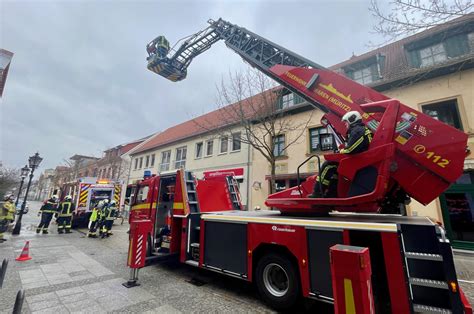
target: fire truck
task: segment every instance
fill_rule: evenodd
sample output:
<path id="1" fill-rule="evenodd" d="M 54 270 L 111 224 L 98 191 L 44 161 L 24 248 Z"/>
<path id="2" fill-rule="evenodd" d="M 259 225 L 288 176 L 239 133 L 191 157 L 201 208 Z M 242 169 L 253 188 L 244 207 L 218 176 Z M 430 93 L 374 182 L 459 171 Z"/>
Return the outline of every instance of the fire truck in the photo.
<path id="1" fill-rule="evenodd" d="M 87 225 L 92 209 L 97 205 L 99 201 L 106 199 L 111 200 L 115 200 L 117 204 L 121 204 L 122 187 L 123 183 L 120 181 L 114 181 L 106 179 L 99 179 L 95 177 L 85 177 L 66 183 L 62 186 L 60 198 L 63 199 L 67 195 L 71 195 L 73 199 L 76 209 L 73 213 L 73 227 L 77 227 Z"/>
<path id="2" fill-rule="evenodd" d="M 194 58 L 221 40 L 247 62 L 325 113 L 321 121 L 340 143 L 344 143 L 346 128 L 339 120 L 346 112 L 355 110 L 361 113 L 364 122 L 375 134 L 367 151 L 354 155 L 333 153 L 324 155 L 325 160 L 338 162 L 338 198 L 309 198 L 316 180 L 316 175 L 296 186 L 270 195 L 265 205 L 279 210 L 242 211 L 229 177 L 213 181 L 207 179 L 197 180 L 189 171 L 179 170 L 171 176 L 152 177 L 137 184 L 138 193 L 133 201 L 128 264 L 133 270 L 144 266 L 149 260 L 176 257 L 183 263 L 255 283 L 263 300 L 278 310 L 291 308 L 301 296 L 335 304 L 336 312 L 358 313 L 472 313 L 472 309 L 458 284 L 451 246 L 442 227 L 426 217 L 407 217 L 400 214 L 408 199 L 412 198 L 425 205 L 434 200 L 462 174 L 464 158 L 468 155 L 466 134 L 382 94 L 331 71 L 241 27 L 220 19 L 209 21 L 208 27 L 185 40 L 183 44 L 165 56 L 152 53 L 148 58 L 148 69 L 172 81 L 180 81 L 186 77 L 188 67 Z M 369 253 L 365 259 L 362 254 L 350 268 L 338 257 L 351 251 Z M 360 311 L 358 306 L 365 301 L 373 305 Z M 341 270 L 345 273 L 343 280 L 336 280 Z M 370 281 L 359 280 L 363 271 Z M 313 156 L 302 162 L 297 171 L 311 158 L 320 158 Z"/>

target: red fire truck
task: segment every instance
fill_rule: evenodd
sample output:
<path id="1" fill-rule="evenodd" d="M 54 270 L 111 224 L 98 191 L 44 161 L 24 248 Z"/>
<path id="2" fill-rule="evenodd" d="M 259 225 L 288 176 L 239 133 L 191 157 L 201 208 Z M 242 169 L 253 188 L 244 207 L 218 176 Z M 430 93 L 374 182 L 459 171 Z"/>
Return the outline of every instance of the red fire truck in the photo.
<path id="1" fill-rule="evenodd" d="M 370 255 L 372 290 L 370 284 L 366 286 L 377 313 L 472 313 L 472 309 L 458 285 L 451 247 L 442 227 L 425 217 L 406 217 L 398 214 L 410 196 L 425 205 L 433 200 L 461 175 L 466 154 L 467 135 L 424 114 L 320 66 L 241 27 L 220 19 L 189 38 L 173 53 L 167 56 L 149 56 L 148 69 L 172 81 L 184 79 L 191 60 L 220 39 L 249 63 L 326 113 L 322 120 L 339 142 L 343 142 L 346 129 L 340 122 L 341 115 L 353 110 L 360 112 L 366 125 L 375 133 L 368 151 L 356 155 L 326 154 L 325 159 L 339 163 L 338 198 L 308 198 L 315 181 L 315 175 L 297 186 L 269 196 L 265 204 L 278 210 L 249 212 L 240 210 L 226 177 L 216 181 L 196 180 L 191 173 L 181 170 L 169 177 L 155 177 L 139 183 L 137 196 L 134 201 L 128 265 L 133 268 L 142 267 L 147 259 L 177 256 L 181 262 L 256 283 L 261 296 L 268 304 L 277 309 L 289 309 L 302 296 L 328 302 L 337 301 L 334 291 L 341 291 L 340 287 L 335 288 L 333 263 L 329 253 L 336 245 L 356 246 L 369 249 Z M 357 295 L 350 281 L 343 281 L 346 307 Z M 361 258 L 357 265 L 363 269 L 368 262 Z M 145 246 L 147 255 L 141 255 Z"/>
<path id="2" fill-rule="evenodd" d="M 97 205 L 99 201 L 104 199 L 115 200 L 117 204 L 121 204 L 122 182 L 118 181 L 113 181 L 106 179 L 100 179 L 93 177 L 84 177 L 64 184 L 61 188 L 61 193 L 60 198 L 62 199 L 67 195 L 71 195 L 76 208 L 73 214 L 73 227 L 87 225 L 92 208 Z"/>

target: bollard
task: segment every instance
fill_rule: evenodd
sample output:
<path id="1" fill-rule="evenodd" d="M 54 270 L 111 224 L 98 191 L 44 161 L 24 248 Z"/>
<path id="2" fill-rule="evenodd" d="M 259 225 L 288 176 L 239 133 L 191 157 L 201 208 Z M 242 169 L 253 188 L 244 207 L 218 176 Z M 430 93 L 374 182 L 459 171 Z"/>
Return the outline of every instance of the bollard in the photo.
<path id="1" fill-rule="evenodd" d="M 20 314 L 21 312 L 25 296 L 25 293 L 23 289 L 22 289 L 18 291 L 15 302 L 12 314 Z"/>
<path id="2" fill-rule="evenodd" d="M 6 270 L 8 265 L 8 259 L 5 258 L 2 263 L 0 270 L 0 288 L 4 287 L 3 286 L 4 279 L 6 274 Z"/>

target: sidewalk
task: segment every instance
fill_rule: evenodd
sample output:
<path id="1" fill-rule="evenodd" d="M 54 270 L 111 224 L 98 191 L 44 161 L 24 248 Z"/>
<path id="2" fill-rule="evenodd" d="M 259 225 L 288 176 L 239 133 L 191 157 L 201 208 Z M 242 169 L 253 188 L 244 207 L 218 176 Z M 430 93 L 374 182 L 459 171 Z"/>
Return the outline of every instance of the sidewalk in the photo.
<path id="1" fill-rule="evenodd" d="M 25 289 L 26 297 L 22 313 L 60 313 L 123 312 L 176 313 L 199 312 L 272 312 L 260 302 L 251 286 L 241 281 L 199 271 L 185 265 L 163 265 L 147 267 L 139 271 L 139 279 L 141 286 L 128 289 L 122 286 L 130 274 L 126 264 L 128 245 L 127 223 L 113 226 L 114 235 L 105 239 L 90 239 L 85 236 L 86 230 L 74 230 L 72 234 L 60 235 L 56 233 L 56 225 L 50 225 L 50 235 L 37 235 L 34 231 L 39 218 L 35 216 L 40 204 L 31 203 L 32 210 L 23 219 L 21 235 L 13 237 L 7 233 L 8 241 L 0 245 L 0 262 L 5 258 L 10 259 L 3 288 L 0 292 L 0 313 L 11 313 L 17 292 L 21 288 Z M 26 241 L 30 241 L 30 252 L 31 260 L 23 262 L 15 261 Z M 197 275 L 207 284 L 199 287 L 188 282 Z"/>

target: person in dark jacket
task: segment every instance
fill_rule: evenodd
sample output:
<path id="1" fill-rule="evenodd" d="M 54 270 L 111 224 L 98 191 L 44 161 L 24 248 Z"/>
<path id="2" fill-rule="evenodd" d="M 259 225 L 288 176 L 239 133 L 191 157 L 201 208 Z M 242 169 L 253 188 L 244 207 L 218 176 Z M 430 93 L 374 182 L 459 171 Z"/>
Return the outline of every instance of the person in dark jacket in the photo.
<path id="1" fill-rule="evenodd" d="M 73 203 L 72 202 L 72 197 L 69 195 L 67 195 L 62 203 L 59 205 L 57 213 L 57 219 L 56 219 L 58 227 L 58 234 L 67 233 L 71 233 L 72 214 L 75 209 L 75 207 Z"/>
<path id="2" fill-rule="evenodd" d="M 338 152 L 342 154 L 357 154 L 366 151 L 369 147 L 369 145 L 372 140 L 373 136 L 372 132 L 368 129 L 362 121 L 362 117 L 360 113 L 356 111 L 349 111 L 341 119 L 348 129 L 346 135 L 346 142 L 343 148 Z M 329 162 L 325 161 L 321 168 L 321 173 L 317 178 L 317 180 L 313 188 L 313 193 L 307 196 L 311 198 L 332 198 L 337 197 L 337 187 L 338 179 L 337 168 L 338 164 L 334 162 Z"/>
<path id="3" fill-rule="evenodd" d="M 49 225 L 54 214 L 56 213 L 57 209 L 57 203 L 58 197 L 54 194 L 50 199 L 46 201 L 40 209 L 40 211 L 37 215 L 41 215 L 41 219 L 40 223 L 37 228 L 35 232 L 39 234 L 41 232 L 44 234 L 48 234 L 48 231 Z"/>

